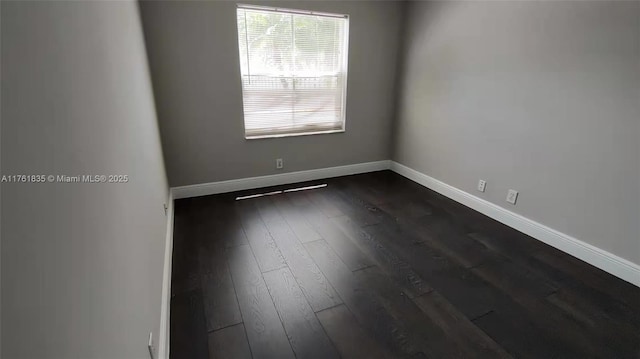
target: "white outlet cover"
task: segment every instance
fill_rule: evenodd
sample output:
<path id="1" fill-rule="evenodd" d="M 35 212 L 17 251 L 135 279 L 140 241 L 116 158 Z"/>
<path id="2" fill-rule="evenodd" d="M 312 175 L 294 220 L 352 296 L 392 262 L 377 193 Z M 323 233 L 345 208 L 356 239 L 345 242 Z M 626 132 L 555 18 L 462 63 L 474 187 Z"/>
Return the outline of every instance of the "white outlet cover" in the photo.
<path id="1" fill-rule="evenodd" d="M 510 189 L 508 192 L 506 200 L 507 202 L 515 205 L 517 200 L 518 194 L 518 192 L 514 190 Z"/>
<path id="2" fill-rule="evenodd" d="M 479 180 L 477 188 L 479 192 L 485 192 L 486 185 L 486 181 L 482 180 Z"/>
<path id="3" fill-rule="evenodd" d="M 278 169 L 282 169 L 283 167 L 283 159 L 279 158 L 277 159 L 276 160 L 276 168 Z"/>

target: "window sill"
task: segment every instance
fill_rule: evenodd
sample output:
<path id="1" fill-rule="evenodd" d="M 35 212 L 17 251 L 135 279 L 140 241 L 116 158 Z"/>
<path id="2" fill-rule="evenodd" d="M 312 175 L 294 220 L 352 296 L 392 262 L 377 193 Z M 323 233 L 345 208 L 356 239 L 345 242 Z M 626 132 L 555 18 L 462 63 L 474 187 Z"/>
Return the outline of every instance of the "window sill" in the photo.
<path id="1" fill-rule="evenodd" d="M 293 133 L 275 134 L 259 135 L 245 136 L 245 140 L 254 140 L 261 139 L 276 138 L 291 137 L 304 136 L 315 135 L 328 134 L 343 133 L 346 131 L 343 129 L 339 129 L 337 130 L 321 130 L 315 131 L 297 132 Z"/>

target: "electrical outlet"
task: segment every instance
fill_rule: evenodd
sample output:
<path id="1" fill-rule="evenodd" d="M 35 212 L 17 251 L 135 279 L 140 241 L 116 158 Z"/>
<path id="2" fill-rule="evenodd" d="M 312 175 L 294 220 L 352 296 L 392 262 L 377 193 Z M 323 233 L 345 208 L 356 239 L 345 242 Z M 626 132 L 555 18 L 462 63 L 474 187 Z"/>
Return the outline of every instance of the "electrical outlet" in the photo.
<path id="1" fill-rule="evenodd" d="M 168 207 L 166 203 L 163 204 L 165 215 L 169 214 L 168 213 Z"/>
<path id="2" fill-rule="evenodd" d="M 518 192 L 514 190 L 510 189 L 508 192 L 506 200 L 507 202 L 515 205 L 518 196 Z"/>
<path id="3" fill-rule="evenodd" d="M 283 160 L 282 158 L 278 158 L 277 160 L 276 158 L 276 169 L 283 169 Z"/>
<path id="4" fill-rule="evenodd" d="M 477 189 L 481 192 L 485 192 L 486 182 L 485 180 L 480 179 L 478 183 Z"/>

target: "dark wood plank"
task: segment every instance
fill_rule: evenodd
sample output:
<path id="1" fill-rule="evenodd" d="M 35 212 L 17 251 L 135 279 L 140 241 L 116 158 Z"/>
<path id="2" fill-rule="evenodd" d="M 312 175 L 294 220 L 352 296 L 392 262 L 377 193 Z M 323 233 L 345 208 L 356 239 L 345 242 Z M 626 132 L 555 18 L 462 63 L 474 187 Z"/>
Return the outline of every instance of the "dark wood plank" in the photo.
<path id="1" fill-rule="evenodd" d="M 320 239 L 322 239 L 322 237 L 308 222 L 301 211 L 297 208 L 283 196 L 274 196 L 272 200 L 287 223 L 296 235 L 300 242 L 305 243 Z"/>
<path id="2" fill-rule="evenodd" d="M 208 332 L 218 329 L 240 323 L 242 320 L 225 253 L 227 242 L 225 237 L 220 235 L 221 224 L 212 219 L 210 215 L 200 216 L 198 222 L 193 227 L 194 235 L 199 244 L 198 249 L 198 256 L 204 309 Z M 235 224 L 229 223 L 229 228 L 234 228 Z"/>
<path id="3" fill-rule="evenodd" d="M 510 357 L 505 351 L 465 317 L 443 298 L 434 291 L 412 299 L 408 298 L 374 267 L 357 272 L 358 275 L 367 277 L 372 285 L 384 299 L 385 304 L 394 317 L 401 319 L 411 332 L 418 336 L 421 349 L 428 357 L 445 358 L 463 358 L 474 357 L 482 353 L 481 357 Z"/>
<path id="4" fill-rule="evenodd" d="M 640 288 L 634 287 L 626 282 L 621 285 L 620 280 L 603 272 L 604 281 L 608 278 L 616 284 L 608 284 L 619 288 L 609 288 L 605 291 L 602 287 L 598 288 L 597 281 L 591 280 L 591 285 L 585 283 L 594 273 L 582 276 L 580 272 L 580 267 L 574 267 L 577 260 L 566 254 L 562 254 L 566 261 L 557 258 L 559 252 L 551 247 L 541 251 L 539 246 L 528 246 L 527 242 L 479 233 L 473 233 L 469 235 L 476 240 L 481 241 L 492 250 L 499 251 L 501 255 L 543 278 L 553 286 L 557 288 L 568 288 L 581 298 L 582 302 L 589 303 L 595 308 L 599 308 L 617 320 L 629 323 L 640 323 L 640 311 L 625 303 L 634 303 L 634 298 L 640 296 Z M 619 293 L 615 296 L 611 296 L 610 293 Z M 593 267 L 589 271 L 599 270 Z M 639 298 L 636 302 L 640 302 Z"/>
<path id="5" fill-rule="evenodd" d="M 375 205 L 388 201 L 388 193 L 385 193 L 384 189 L 377 185 L 380 184 L 369 174 L 365 174 L 363 175 L 355 175 L 336 178 L 332 179 L 332 184 L 338 187 L 346 190 L 361 198 L 365 201 Z"/>
<path id="6" fill-rule="evenodd" d="M 356 246 L 352 242 L 343 231 L 318 209 L 314 207 L 305 207 L 300 209 L 304 216 L 313 227 L 333 249 L 339 255 L 342 260 L 352 271 L 368 267 L 373 265 L 373 261 L 369 258 Z"/>
<path id="7" fill-rule="evenodd" d="M 399 203 L 407 202 L 417 198 L 425 192 L 425 188 L 403 177 L 397 175 L 388 171 L 380 171 L 365 174 L 335 178 L 347 190 L 353 192 L 366 201 L 378 207 L 383 204 L 394 202 Z"/>
<path id="8" fill-rule="evenodd" d="M 461 232 L 466 233 L 484 231 L 493 228 L 492 223 L 486 220 L 486 217 L 479 213 L 457 202 L 451 200 L 441 194 L 430 191 L 425 197 L 427 202 L 436 210 L 439 215 L 447 217 L 454 227 L 458 228 Z"/>
<path id="9" fill-rule="evenodd" d="M 171 294 L 174 295 L 196 289 L 200 289 L 200 272 L 198 256 L 198 245 L 192 235 L 194 222 L 187 213 L 177 213 L 174 219 L 174 234 L 172 254 L 171 289 Z"/>
<path id="10" fill-rule="evenodd" d="M 409 228 L 401 228 L 400 226 L 390 223 L 382 225 L 367 226 L 364 230 L 382 244 L 392 251 L 402 260 L 418 273 L 432 273 L 458 266 L 449 257 L 437 249 L 430 247 L 427 243 L 419 241 Z"/>
<path id="11" fill-rule="evenodd" d="M 446 298 L 470 319 L 474 319 L 502 306 L 510 306 L 514 304 L 512 300 L 505 296 L 476 275 L 467 269 L 458 267 L 454 267 L 435 272 L 422 272 L 420 268 L 416 268 L 425 279 L 431 286 Z"/>
<path id="12" fill-rule="evenodd" d="M 433 214 L 421 217 L 412 221 L 417 227 L 416 233 L 420 234 L 423 240 L 433 247 L 437 248 L 464 267 L 468 268 L 476 266 L 495 256 L 495 254 L 491 252 L 482 244 L 469 238 L 465 230 L 456 226 L 454 221 L 451 216 L 445 215 L 435 209 Z"/>
<path id="13" fill-rule="evenodd" d="M 295 206 L 298 207 L 305 207 L 313 205 L 309 198 L 308 194 L 315 190 L 309 190 L 307 191 L 289 192 L 282 195 L 283 198 L 285 198 Z"/>
<path id="14" fill-rule="evenodd" d="M 222 196 L 216 201 L 212 199 L 203 205 L 205 213 L 203 213 L 211 223 L 210 237 L 216 241 L 222 241 L 226 247 L 231 247 L 241 245 L 248 244 L 246 236 L 242 227 L 241 221 L 235 208 L 236 204 L 235 200 L 232 201 L 224 196 Z"/>
<path id="15" fill-rule="evenodd" d="M 531 312 L 545 314 L 533 318 L 533 322 L 541 328 L 546 328 L 556 338 L 568 347 L 573 347 L 575 352 L 582 350 L 588 353 L 609 357 L 619 355 L 615 351 L 615 345 L 611 345 L 614 341 L 605 337 L 595 338 L 588 334 L 580 320 L 586 318 L 575 306 L 581 304 L 583 309 L 589 308 L 591 312 L 595 308 L 582 299 L 575 301 L 578 296 L 570 290 L 563 290 L 561 295 L 551 295 L 559 289 L 533 271 L 529 271 L 517 264 L 508 260 L 487 262 L 473 269 L 475 273 L 496 287 L 500 289 Z M 633 326 L 624 327 L 625 320 L 621 318 L 617 323 L 624 324 L 615 328 L 618 333 L 615 341 L 624 341 L 625 336 L 630 344 L 633 339 Z M 542 299 L 550 296 L 556 305 L 552 307 Z M 602 316 L 598 321 L 603 327 L 609 323 Z M 640 335 L 636 328 L 637 339 Z M 615 310 L 607 311 L 613 314 Z"/>
<path id="16" fill-rule="evenodd" d="M 294 355 L 271 298 L 256 261 L 249 246 L 245 245 L 228 249 L 229 265 L 234 283 L 250 347 L 254 358 L 293 358 Z"/>
<path id="17" fill-rule="evenodd" d="M 537 245 L 531 245 L 529 241 L 515 240 L 504 233 L 473 232 L 468 234 L 469 237 L 483 245 L 491 251 L 498 254 L 502 257 L 516 263 L 527 270 L 536 273 L 547 281 L 553 286 L 557 288 L 564 286 L 572 282 L 573 280 L 559 271 L 544 263 L 536 259 L 532 254 L 536 252 L 540 247 Z"/>
<path id="18" fill-rule="evenodd" d="M 336 204 L 334 200 L 326 194 L 326 189 L 318 189 L 311 191 L 304 191 L 307 197 L 315 206 L 321 210 L 324 215 L 330 218 L 336 216 L 341 216 L 345 214 L 342 211 Z"/>
<path id="19" fill-rule="evenodd" d="M 412 268 L 376 236 L 369 233 L 368 228 L 364 229 L 355 224 L 350 218 L 346 216 L 332 218 L 332 221 L 342 229 L 362 251 L 375 260 L 376 264 L 382 268 L 401 285 L 405 292 L 411 297 L 420 295 L 429 292 L 431 288 Z"/>
<path id="20" fill-rule="evenodd" d="M 420 349 L 427 357 L 442 358 L 464 358 L 476 355 L 481 348 L 493 357 L 509 357 L 495 342 L 486 338 L 481 338 L 476 335 L 476 340 L 481 339 L 480 341 L 473 341 L 468 338 L 457 342 L 451 332 L 445 331 L 446 325 L 455 326 L 455 321 L 445 323 L 441 320 L 436 322 L 428 316 L 385 275 L 376 266 L 356 272 L 356 276 L 361 280 L 369 284 L 380 297 L 387 310 L 396 318 L 402 321 L 412 335 L 412 339 L 416 342 Z M 467 320 L 470 326 L 474 326 Z M 463 314 L 458 314 L 463 318 Z M 474 328 L 479 332 L 479 328 Z"/>
<path id="21" fill-rule="evenodd" d="M 504 289 L 508 294 L 511 297 L 522 302 L 529 302 L 545 298 L 559 289 L 551 282 L 547 281 L 542 277 L 507 259 L 495 259 L 484 263 L 472 269 L 473 272 L 495 287 Z"/>
<path id="22" fill-rule="evenodd" d="M 341 210 L 346 215 L 352 218 L 361 225 L 366 226 L 380 223 L 382 214 L 380 210 L 375 206 L 351 191 L 343 189 L 343 186 L 335 186 L 330 183 L 325 192 L 324 195 L 331 199 Z"/>
<path id="23" fill-rule="evenodd" d="M 243 228 L 261 271 L 264 272 L 285 267 L 286 264 L 280 250 L 271 236 L 268 230 L 262 221 L 254 200 L 244 200 L 237 202 L 236 208 L 242 223 Z"/>
<path id="24" fill-rule="evenodd" d="M 339 258 L 323 239 L 305 244 L 310 254 L 332 284 L 346 305 L 358 320 L 362 327 L 382 345 L 395 355 L 400 356 L 414 355 L 420 352 L 410 335 L 400 322 L 391 316 L 380 302 L 377 297 L 365 283 L 361 283 Z"/>
<path id="25" fill-rule="evenodd" d="M 593 337 L 594 340 L 612 351 L 614 357 L 626 357 L 628 351 L 640 354 L 640 321 L 636 321 L 630 318 L 617 318 L 603 307 L 590 302 L 589 298 L 582 296 L 575 292 L 570 288 L 564 288 L 546 298 L 547 301 L 562 311 L 564 315 L 574 321 L 580 326 L 582 331 L 589 333 L 599 333 L 599 335 Z"/>
<path id="26" fill-rule="evenodd" d="M 514 313 L 507 311 L 498 310 L 489 313 L 474 320 L 473 323 L 480 328 L 496 342 L 514 357 L 519 358 L 574 358 L 583 357 L 576 354 L 567 353 L 566 350 L 543 331 L 542 331 L 533 324 L 530 317 L 526 312 Z"/>
<path id="27" fill-rule="evenodd" d="M 366 227 L 366 231 L 382 245 L 393 251 L 426 283 L 431 287 L 440 291 L 445 297 L 450 298 L 461 311 L 470 318 L 476 318 L 498 307 L 515 304 L 514 302 L 484 281 L 474 273 L 452 261 L 438 250 L 430 247 L 425 243 L 420 243 L 416 245 L 409 245 L 410 240 L 400 240 L 401 232 L 388 230 L 388 226 L 377 225 Z M 388 233 L 396 233 L 395 237 Z M 416 296 L 408 293 L 412 297 Z"/>
<path id="28" fill-rule="evenodd" d="M 502 291 L 515 301 L 528 313 L 537 313 L 541 315 L 530 315 L 531 324 L 552 338 L 551 340 L 557 348 L 567 354 L 572 353 L 576 354 L 582 353 L 583 357 L 594 355 L 600 357 L 612 357 L 614 353 L 602 346 L 599 340 L 588 335 L 581 326 L 566 316 L 558 308 L 550 306 L 543 298 L 554 292 L 557 288 L 554 288 L 531 272 L 524 271 L 515 264 L 509 261 L 496 261 L 486 263 L 473 269 L 474 272 L 492 285 Z"/>
<path id="29" fill-rule="evenodd" d="M 640 322 L 627 318 L 618 318 L 612 317 L 611 313 L 601 306 L 592 303 L 586 298 L 568 288 L 566 289 L 561 289 L 547 298 L 547 301 L 558 308 L 569 318 L 577 323 L 585 333 L 600 333 L 592 338 L 613 352 L 613 356 L 622 358 L 628 356 L 628 352 L 640 354 Z"/>
<path id="30" fill-rule="evenodd" d="M 533 258 L 532 254 L 541 248 L 540 244 L 541 242 L 528 238 L 524 241 L 525 235 L 518 236 L 518 240 L 514 240 L 513 236 L 503 231 L 496 232 L 492 231 L 490 232 L 471 232 L 466 235 L 477 241 L 490 250 L 514 261 L 523 262 L 521 261 L 528 262 Z"/>
<path id="31" fill-rule="evenodd" d="M 180 293 L 176 295 L 171 299 L 170 343 L 170 357 L 175 359 L 181 358 L 208 359 L 207 338 L 207 332 L 205 324 L 204 313 L 202 302 L 202 295 L 199 289 Z"/>
<path id="32" fill-rule="evenodd" d="M 202 277 L 203 302 L 206 321 L 207 330 L 212 331 L 242 322 L 242 318 L 240 312 L 237 301 L 234 287 L 229 273 L 227 271 L 222 277 L 218 274 L 209 274 Z M 224 263 L 226 266 L 226 259 Z"/>
<path id="33" fill-rule="evenodd" d="M 437 327 L 441 329 L 448 340 L 451 344 L 451 348 L 461 348 L 464 357 L 506 358 L 510 356 L 507 352 L 486 334 L 470 321 L 450 303 L 435 290 L 429 293 L 413 299 L 416 304 Z"/>
<path id="34" fill-rule="evenodd" d="M 390 171 L 378 171 L 367 176 L 371 178 L 371 184 L 378 189 L 378 191 L 384 195 L 386 200 L 382 202 L 384 203 L 395 200 L 400 200 L 408 198 L 423 197 L 427 197 L 427 194 L 436 193 L 419 184 L 395 173 Z"/>
<path id="35" fill-rule="evenodd" d="M 264 222 L 272 237 L 280 249 L 283 256 L 314 311 L 317 311 L 331 307 L 341 303 L 343 303 L 333 288 L 328 282 L 321 271 L 310 257 L 306 250 L 269 199 L 255 201 Z"/>
<path id="36" fill-rule="evenodd" d="M 359 326 L 356 319 L 346 306 L 340 304 L 339 306 L 327 309 L 317 313 L 317 316 L 327 333 L 337 348 L 340 354 L 344 358 L 369 358 L 373 359 L 384 358 L 391 358 L 395 357 L 383 347 Z"/>
<path id="37" fill-rule="evenodd" d="M 228 216 L 230 217 L 218 218 L 216 228 L 220 231 L 215 234 L 222 238 L 224 242 L 226 247 L 233 247 L 241 245 L 249 244 L 246 235 L 242 226 L 240 220 L 237 216 Z"/>
<path id="38" fill-rule="evenodd" d="M 594 300 L 593 296 L 585 295 L 582 288 L 569 287 L 559 289 L 557 292 L 547 297 L 547 300 L 561 307 L 566 308 L 571 305 L 573 311 L 580 311 L 584 313 L 589 313 L 589 317 L 596 318 L 600 326 L 605 322 L 621 327 L 632 328 L 636 335 L 640 337 L 640 321 L 636 317 L 638 312 L 625 313 L 627 312 L 618 310 L 616 303 L 606 301 L 606 298 L 601 298 L 601 300 Z"/>
<path id="39" fill-rule="evenodd" d="M 291 272 L 288 268 L 278 269 L 264 274 L 264 278 L 270 293 L 273 299 L 296 357 L 303 358 L 339 358 L 338 354 L 324 331 Z"/>
<path id="40" fill-rule="evenodd" d="M 419 197 L 414 197 L 410 198 L 407 198 L 397 202 L 388 202 L 377 205 L 381 210 L 395 217 L 404 219 L 405 218 L 418 218 L 424 216 L 430 215 L 434 212 L 432 206 Z"/>
<path id="41" fill-rule="evenodd" d="M 208 341 L 210 359 L 224 358 L 243 359 L 251 359 L 252 357 L 243 324 L 238 324 L 223 329 L 217 330 L 209 334 Z"/>
<path id="42" fill-rule="evenodd" d="M 574 257 L 554 249 L 552 250 L 543 250 L 532 253 L 535 258 L 559 270 L 573 278 L 602 293 L 618 293 L 613 299 L 621 304 L 620 307 L 626 307 L 637 306 L 640 301 L 640 288 L 613 276 Z M 628 313 L 630 315 L 637 313 L 629 308 Z M 640 320 L 640 316 L 636 316 L 636 319 Z"/>

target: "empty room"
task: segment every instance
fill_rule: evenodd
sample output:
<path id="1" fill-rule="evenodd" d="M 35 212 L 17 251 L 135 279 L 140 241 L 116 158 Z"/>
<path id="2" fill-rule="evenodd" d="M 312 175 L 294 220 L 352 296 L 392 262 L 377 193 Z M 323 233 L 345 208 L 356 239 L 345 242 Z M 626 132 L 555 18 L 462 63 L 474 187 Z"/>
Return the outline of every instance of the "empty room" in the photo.
<path id="1" fill-rule="evenodd" d="M 401 358 L 640 358 L 640 1 L 596 0 L 449 0 L 431 1 L 379 0 L 77 0 L 23 1 L 1 0 L 0 9 L 0 351 L 1 359 Z"/>

